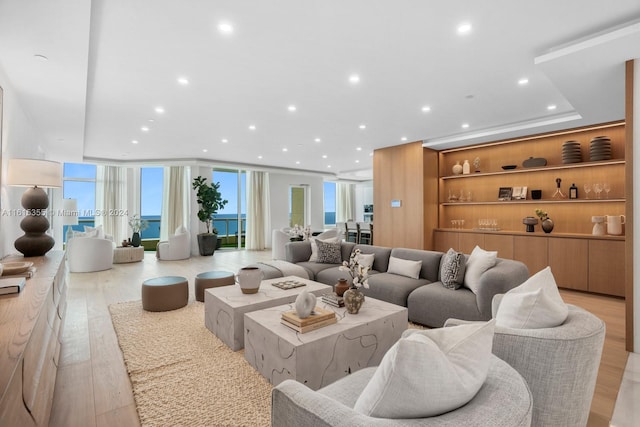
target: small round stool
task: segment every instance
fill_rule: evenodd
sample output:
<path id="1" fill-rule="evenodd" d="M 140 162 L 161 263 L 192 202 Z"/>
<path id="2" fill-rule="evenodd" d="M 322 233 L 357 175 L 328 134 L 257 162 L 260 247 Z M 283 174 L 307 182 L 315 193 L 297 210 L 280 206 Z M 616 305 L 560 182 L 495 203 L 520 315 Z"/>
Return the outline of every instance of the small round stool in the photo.
<path id="1" fill-rule="evenodd" d="M 145 280 L 142 285 L 142 306 L 144 310 L 157 312 L 174 310 L 186 306 L 188 302 L 188 282 L 186 278 L 178 276 L 164 276 Z"/>
<path id="2" fill-rule="evenodd" d="M 235 278 L 234 273 L 223 271 L 208 271 L 210 272 L 199 273 L 195 279 L 195 297 L 197 301 L 204 302 L 204 290 L 210 288 L 231 285 L 235 285 Z"/>

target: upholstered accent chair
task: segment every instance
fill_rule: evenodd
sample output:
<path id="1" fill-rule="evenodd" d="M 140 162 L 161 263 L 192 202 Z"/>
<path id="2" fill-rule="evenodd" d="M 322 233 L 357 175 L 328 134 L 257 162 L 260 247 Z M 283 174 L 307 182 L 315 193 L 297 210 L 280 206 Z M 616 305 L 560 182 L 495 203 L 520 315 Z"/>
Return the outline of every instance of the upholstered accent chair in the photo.
<path id="1" fill-rule="evenodd" d="M 286 260 L 285 244 L 290 241 L 290 237 L 288 233 L 279 229 L 274 229 L 272 232 L 272 260 Z"/>
<path id="2" fill-rule="evenodd" d="M 296 426 L 330 426 L 359 427 L 382 426 L 475 426 L 492 427 L 503 426 L 508 427 L 529 426 L 531 422 L 532 398 L 524 379 L 509 364 L 491 355 L 490 368 L 485 382 L 473 399 L 462 407 L 438 416 L 416 419 L 389 419 L 369 417 L 353 409 L 358 398 L 372 377 L 377 367 L 365 368 L 343 378 L 317 391 L 313 391 L 306 386 L 293 380 L 286 380 L 275 387 L 272 392 L 272 425 L 280 427 Z"/>
<path id="3" fill-rule="evenodd" d="M 90 237 L 73 237 L 67 241 L 66 251 L 68 266 L 70 272 L 91 272 L 107 270 L 112 268 L 114 243 L 110 238 Z"/>
<path id="4" fill-rule="evenodd" d="M 569 312 L 568 317 L 562 325 L 553 328 L 531 329 L 517 329 L 495 326 L 492 352 L 518 371 L 527 382 L 533 397 L 532 426 L 586 426 L 590 410 L 605 337 L 605 324 L 601 319 L 581 308 L 568 304 Z M 466 322 L 451 318 L 444 326 L 455 326 Z M 499 303 L 502 295 L 495 295 L 494 300 L 494 313 Z"/>
<path id="5" fill-rule="evenodd" d="M 190 241 L 190 235 L 188 229 L 183 226 L 179 226 L 175 231 L 175 233 L 169 237 L 168 241 L 162 241 L 157 244 L 157 250 L 156 255 L 159 260 L 178 260 L 190 258 L 191 254 Z"/>

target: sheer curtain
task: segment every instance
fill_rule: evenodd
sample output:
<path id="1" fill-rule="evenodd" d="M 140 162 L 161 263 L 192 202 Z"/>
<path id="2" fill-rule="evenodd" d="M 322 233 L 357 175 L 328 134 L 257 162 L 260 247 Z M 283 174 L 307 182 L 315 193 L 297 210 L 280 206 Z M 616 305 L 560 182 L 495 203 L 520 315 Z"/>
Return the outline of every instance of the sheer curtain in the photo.
<path id="1" fill-rule="evenodd" d="M 189 206 L 189 198 L 190 168 L 181 166 L 164 167 L 163 180 L 163 193 L 161 217 L 160 240 L 167 241 L 169 235 L 173 234 L 177 227 L 187 224 L 190 217 Z"/>
<path id="2" fill-rule="evenodd" d="M 118 243 L 130 236 L 130 231 L 128 225 L 128 218 L 137 212 L 127 212 L 127 187 L 126 168 L 122 167 L 113 166 L 97 165 L 96 200 L 95 226 L 103 225 L 104 233 L 113 236 L 114 242 Z"/>
<path id="3" fill-rule="evenodd" d="M 338 182 L 336 185 L 336 223 L 343 223 L 349 220 L 354 220 L 355 214 L 355 184 Z"/>
<path id="4" fill-rule="evenodd" d="M 247 221 L 246 240 L 245 244 L 247 250 L 262 250 L 266 248 L 267 228 L 270 223 L 269 213 L 270 211 L 269 186 L 269 180 L 268 173 L 252 171 L 247 171 Z"/>

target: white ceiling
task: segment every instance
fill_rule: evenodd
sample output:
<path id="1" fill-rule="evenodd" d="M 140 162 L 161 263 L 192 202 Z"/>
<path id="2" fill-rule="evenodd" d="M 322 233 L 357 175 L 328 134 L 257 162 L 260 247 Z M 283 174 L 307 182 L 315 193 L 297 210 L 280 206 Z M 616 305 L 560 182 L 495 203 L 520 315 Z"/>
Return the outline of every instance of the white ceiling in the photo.
<path id="1" fill-rule="evenodd" d="M 640 2 L 636 0 L 544 0 L 530 2 L 508 0 L 439 2 L 420 0 L 326 0 L 228 1 L 115 0 L 0 0 L 0 65 L 20 99 L 21 104 L 45 137 L 41 144 L 61 161 L 172 161 L 202 159 L 215 163 L 316 171 L 344 178 L 364 179 L 370 177 L 373 149 L 420 140 L 430 147 L 442 148 L 624 118 L 624 60 L 640 58 Z M 225 37 L 216 28 L 221 21 L 232 23 L 235 32 Z M 470 33 L 461 37 L 456 30 L 463 21 L 473 25 Z M 176 80 L 180 75 L 189 78 L 189 86 L 180 86 Z M 357 72 L 360 83 L 351 85 L 348 77 Z M 522 77 L 530 79 L 526 86 L 517 85 Z M 35 54 L 45 55 L 49 61 L 37 61 Z M 165 108 L 163 115 L 153 111 L 158 105 Z M 293 103 L 298 109 L 292 113 L 286 108 Z"/>

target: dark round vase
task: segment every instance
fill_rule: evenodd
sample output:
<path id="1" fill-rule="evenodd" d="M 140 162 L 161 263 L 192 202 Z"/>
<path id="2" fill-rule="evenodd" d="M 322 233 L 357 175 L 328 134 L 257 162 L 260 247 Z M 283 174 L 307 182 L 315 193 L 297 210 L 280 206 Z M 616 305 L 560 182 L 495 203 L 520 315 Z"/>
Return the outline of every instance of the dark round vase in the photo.
<path id="1" fill-rule="evenodd" d="M 548 218 L 544 220 L 543 220 L 541 224 L 541 226 L 543 230 L 545 233 L 549 233 L 553 230 L 554 226 L 554 224 L 552 220 Z"/>
<path id="2" fill-rule="evenodd" d="M 349 284 L 347 280 L 348 279 L 341 279 L 343 278 L 339 279 L 337 284 L 336 284 L 334 289 L 337 296 L 341 297 L 344 295 L 345 291 L 349 289 Z"/>
<path id="3" fill-rule="evenodd" d="M 141 243 L 141 238 L 139 233 L 138 232 L 134 232 L 131 239 L 131 245 L 134 247 L 139 247 Z"/>
<path id="4" fill-rule="evenodd" d="M 344 292 L 343 298 L 344 298 L 345 307 L 350 314 L 357 314 L 363 303 L 365 298 L 362 292 L 356 288 L 351 288 Z"/>

